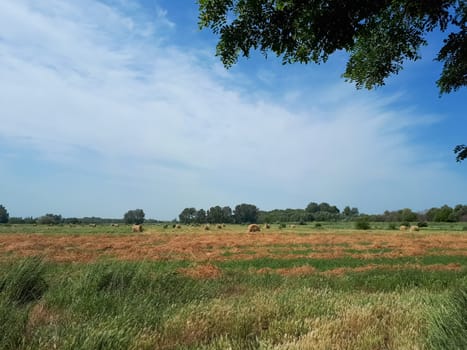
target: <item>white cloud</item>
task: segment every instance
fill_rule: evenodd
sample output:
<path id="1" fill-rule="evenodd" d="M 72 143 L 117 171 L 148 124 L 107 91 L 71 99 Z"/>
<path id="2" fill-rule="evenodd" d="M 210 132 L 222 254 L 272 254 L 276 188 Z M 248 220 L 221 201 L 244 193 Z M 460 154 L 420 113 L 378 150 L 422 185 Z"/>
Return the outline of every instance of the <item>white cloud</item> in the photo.
<path id="1" fill-rule="evenodd" d="M 142 19 L 135 8 L 129 13 L 95 1 L 24 1 L 5 1 L 0 4 L 0 103 L 2 107 L 0 137 L 12 145 L 38 151 L 42 158 L 76 170 L 78 175 L 87 172 L 86 185 L 89 191 L 101 191 L 102 195 L 91 207 L 99 211 L 115 190 L 121 191 L 120 206 L 113 204 L 107 212 L 94 215 L 117 215 L 131 203 L 151 206 L 152 217 L 172 218 L 186 206 L 232 205 L 249 201 L 265 209 L 290 206 L 304 206 L 311 200 L 363 206 L 367 210 L 379 210 L 401 206 L 424 208 L 441 176 L 455 184 L 460 182 L 436 164 L 425 163 L 423 167 L 416 163 L 422 151 L 410 145 L 411 128 L 420 125 L 422 118 L 409 110 L 394 109 L 390 100 L 374 100 L 377 94 L 360 94 L 339 83 L 311 87 L 308 95 L 283 87 L 285 100 L 300 100 L 300 112 L 255 93 L 249 96 L 232 81 L 233 75 L 224 73 L 214 59 L 207 58 L 205 53 L 169 45 L 165 39 L 174 25 L 162 9 L 156 8 L 157 15 L 154 24 Z M 62 203 L 80 216 L 86 203 L 83 189 L 75 188 L 81 201 Z M 444 190 L 448 199 L 454 190 L 448 186 Z M 129 3 L 121 2 L 122 8 L 127 8 Z M 98 182 L 107 179 L 105 186 Z"/>

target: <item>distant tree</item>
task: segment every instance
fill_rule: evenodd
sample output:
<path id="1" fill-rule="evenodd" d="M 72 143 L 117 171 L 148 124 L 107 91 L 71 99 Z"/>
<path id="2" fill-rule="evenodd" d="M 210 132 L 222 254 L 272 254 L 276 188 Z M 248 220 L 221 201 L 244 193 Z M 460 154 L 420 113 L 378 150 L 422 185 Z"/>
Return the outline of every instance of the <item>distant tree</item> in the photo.
<path id="1" fill-rule="evenodd" d="M 225 206 L 222 208 L 223 216 L 222 222 L 225 223 L 231 223 L 233 220 L 233 215 L 232 210 L 229 206 Z"/>
<path id="2" fill-rule="evenodd" d="M 23 220 L 25 224 L 33 224 L 37 223 L 37 219 L 36 219 L 32 217 L 25 217 Z"/>
<path id="3" fill-rule="evenodd" d="M 412 222 L 417 220 L 417 214 L 412 211 L 411 209 L 407 208 L 406 208 L 399 211 L 399 220 L 397 221 L 408 222 Z"/>
<path id="4" fill-rule="evenodd" d="M 48 213 L 48 214 L 45 215 L 38 218 L 37 222 L 40 224 L 49 225 L 57 225 L 61 223 L 62 223 L 62 217 L 61 215 Z"/>
<path id="5" fill-rule="evenodd" d="M 205 224 L 207 221 L 207 215 L 205 210 L 203 209 L 201 209 L 196 212 L 195 222 L 199 224 Z"/>
<path id="6" fill-rule="evenodd" d="M 340 212 L 338 208 L 336 206 L 332 206 L 329 204 L 325 202 L 319 204 L 319 211 L 324 212 L 330 213 L 333 214 L 337 214 Z"/>
<path id="7" fill-rule="evenodd" d="M 430 221 L 439 222 L 443 222 L 456 221 L 455 216 L 454 209 L 448 206 L 449 205 L 445 205 L 439 208 L 431 208 L 426 214 L 427 219 Z"/>
<path id="8" fill-rule="evenodd" d="M 349 206 L 346 206 L 343 210 L 342 214 L 347 217 L 351 215 L 351 210 Z"/>
<path id="9" fill-rule="evenodd" d="M 319 207 L 318 203 L 314 202 L 310 202 L 307 206 L 305 210 L 310 213 L 312 214 L 317 212 L 320 211 L 320 207 Z"/>
<path id="10" fill-rule="evenodd" d="M 461 221 L 463 222 L 467 221 L 467 205 L 463 205 L 459 204 L 454 208 L 454 212 L 457 218 L 457 221 Z"/>
<path id="11" fill-rule="evenodd" d="M 255 205 L 249 204 L 241 204 L 236 206 L 234 212 L 235 222 L 239 224 L 252 223 L 256 223 L 258 220 L 259 210 Z"/>
<path id="12" fill-rule="evenodd" d="M 10 217 L 8 221 L 8 223 L 13 224 L 23 224 L 25 223 L 23 218 L 21 217 Z"/>
<path id="13" fill-rule="evenodd" d="M 193 207 L 189 208 L 185 208 L 179 215 L 179 221 L 184 224 L 190 224 L 194 222 L 195 222 L 197 210 Z"/>
<path id="14" fill-rule="evenodd" d="M 0 223 L 8 223 L 9 219 L 9 214 L 5 207 L 2 205 L 0 205 Z"/>
<path id="15" fill-rule="evenodd" d="M 221 207 L 219 206 L 214 206 L 216 207 L 211 207 L 207 212 L 207 222 L 210 223 L 220 223 L 224 221 L 224 213 Z"/>
<path id="16" fill-rule="evenodd" d="M 358 208 L 352 207 L 354 208 L 349 208 L 351 207 L 347 206 L 343 209 L 342 213 L 345 218 L 351 218 L 359 215 L 359 212 Z"/>
<path id="17" fill-rule="evenodd" d="M 66 224 L 72 224 L 77 225 L 75 224 L 80 224 L 81 222 L 78 218 L 74 217 L 69 217 L 71 218 L 66 218 L 62 221 Z"/>
<path id="18" fill-rule="evenodd" d="M 145 214 L 143 210 L 141 209 L 134 209 L 136 210 L 131 210 L 127 211 L 124 215 L 123 220 L 126 224 L 141 224 L 143 223 L 145 218 Z"/>

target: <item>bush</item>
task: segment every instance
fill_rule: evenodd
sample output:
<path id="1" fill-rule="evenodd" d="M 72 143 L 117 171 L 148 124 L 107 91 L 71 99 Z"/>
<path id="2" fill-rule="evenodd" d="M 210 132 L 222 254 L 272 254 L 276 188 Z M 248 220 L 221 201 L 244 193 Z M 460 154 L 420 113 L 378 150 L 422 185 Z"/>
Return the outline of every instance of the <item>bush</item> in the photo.
<path id="1" fill-rule="evenodd" d="M 396 226 L 393 222 L 392 224 L 389 224 L 387 228 L 389 230 L 396 230 Z"/>
<path id="2" fill-rule="evenodd" d="M 418 221 L 417 226 L 421 228 L 424 227 L 428 227 L 428 223 L 426 222 L 419 222 Z"/>
<path id="3" fill-rule="evenodd" d="M 322 224 L 320 223 L 315 223 L 314 227 L 317 228 L 321 228 L 322 226 Z"/>
<path id="4" fill-rule="evenodd" d="M 367 230 L 371 228 L 369 221 L 369 218 L 366 216 L 362 216 L 357 219 L 354 226 L 355 226 L 355 229 L 362 230 Z"/>
<path id="5" fill-rule="evenodd" d="M 279 225 L 279 229 L 281 229 L 286 228 L 286 224 L 284 223 L 280 223 Z"/>

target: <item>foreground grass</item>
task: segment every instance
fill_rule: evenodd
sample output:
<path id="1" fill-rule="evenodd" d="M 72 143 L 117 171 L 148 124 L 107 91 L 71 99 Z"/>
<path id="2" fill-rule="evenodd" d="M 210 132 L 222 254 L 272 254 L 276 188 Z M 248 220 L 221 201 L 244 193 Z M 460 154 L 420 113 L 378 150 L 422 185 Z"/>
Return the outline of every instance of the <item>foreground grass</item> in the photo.
<path id="1" fill-rule="evenodd" d="M 315 274 L 296 276 L 284 276 L 274 273 L 258 273 L 252 267 L 286 268 L 292 263 L 286 260 L 269 260 L 250 262 L 234 261 L 210 267 L 221 273 L 204 278 L 193 278 L 183 273 L 184 269 L 197 269 L 197 265 L 187 261 L 141 262 L 104 261 L 91 264 L 59 264 L 31 258 L 25 259 L 0 263 L 0 349 L 240 349 L 456 349 L 464 337 L 466 294 L 451 294 L 462 289 L 467 283 L 466 261 L 461 261 L 463 269 L 456 271 L 424 271 L 413 269 L 394 271 L 377 270 L 334 276 Z M 337 259 L 322 261 L 321 270 L 337 266 L 351 266 L 351 262 Z M 453 320 L 457 326 L 452 328 L 445 326 Z M 438 262 L 452 257 L 438 257 Z"/>

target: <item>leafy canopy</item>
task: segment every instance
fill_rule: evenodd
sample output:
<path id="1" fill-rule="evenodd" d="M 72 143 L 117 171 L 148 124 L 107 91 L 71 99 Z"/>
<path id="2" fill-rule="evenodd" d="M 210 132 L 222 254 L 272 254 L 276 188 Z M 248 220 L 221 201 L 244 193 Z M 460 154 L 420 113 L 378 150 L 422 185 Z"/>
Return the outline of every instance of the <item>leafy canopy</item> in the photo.
<path id="1" fill-rule="evenodd" d="M 414 61 L 420 58 L 419 52 L 421 47 L 427 44 L 426 35 L 435 30 L 445 33 L 444 45 L 440 50 L 435 59 L 443 63 L 442 73 L 436 83 L 441 94 L 449 93 L 467 85 L 467 0 L 462 0 L 199 0 L 199 28 L 209 28 L 218 36 L 217 53 L 225 66 L 229 67 L 236 63 L 240 54 L 248 58 L 252 49 L 261 51 L 266 57 L 269 51 L 282 58 L 283 64 L 294 63 L 325 63 L 329 56 L 337 51 L 345 51 L 350 55 L 343 76 L 346 80 L 355 83 L 356 87 L 371 89 L 385 84 L 385 79 L 401 70 L 405 61 L 410 60 Z M 457 155 L 457 162 L 467 158 L 467 147 L 459 144 L 454 150 Z"/>
<path id="2" fill-rule="evenodd" d="M 465 0 L 274 0 L 199 0 L 199 24 L 201 28 L 209 27 L 218 37 L 217 54 L 228 68 L 236 62 L 240 54 L 248 58 L 251 49 L 258 49 L 266 55 L 270 51 L 281 57 L 284 64 L 297 62 L 306 63 L 324 63 L 333 52 L 342 50 L 349 53 L 349 59 L 343 76 L 349 81 L 354 82 L 358 88 L 364 87 L 369 89 L 382 85 L 387 77 L 400 71 L 405 60 L 418 60 L 420 47 L 427 44 L 426 34 L 436 29 L 449 33 L 436 59 L 445 64 L 437 84 L 441 93 L 451 92 L 467 84 L 467 4 Z"/>

